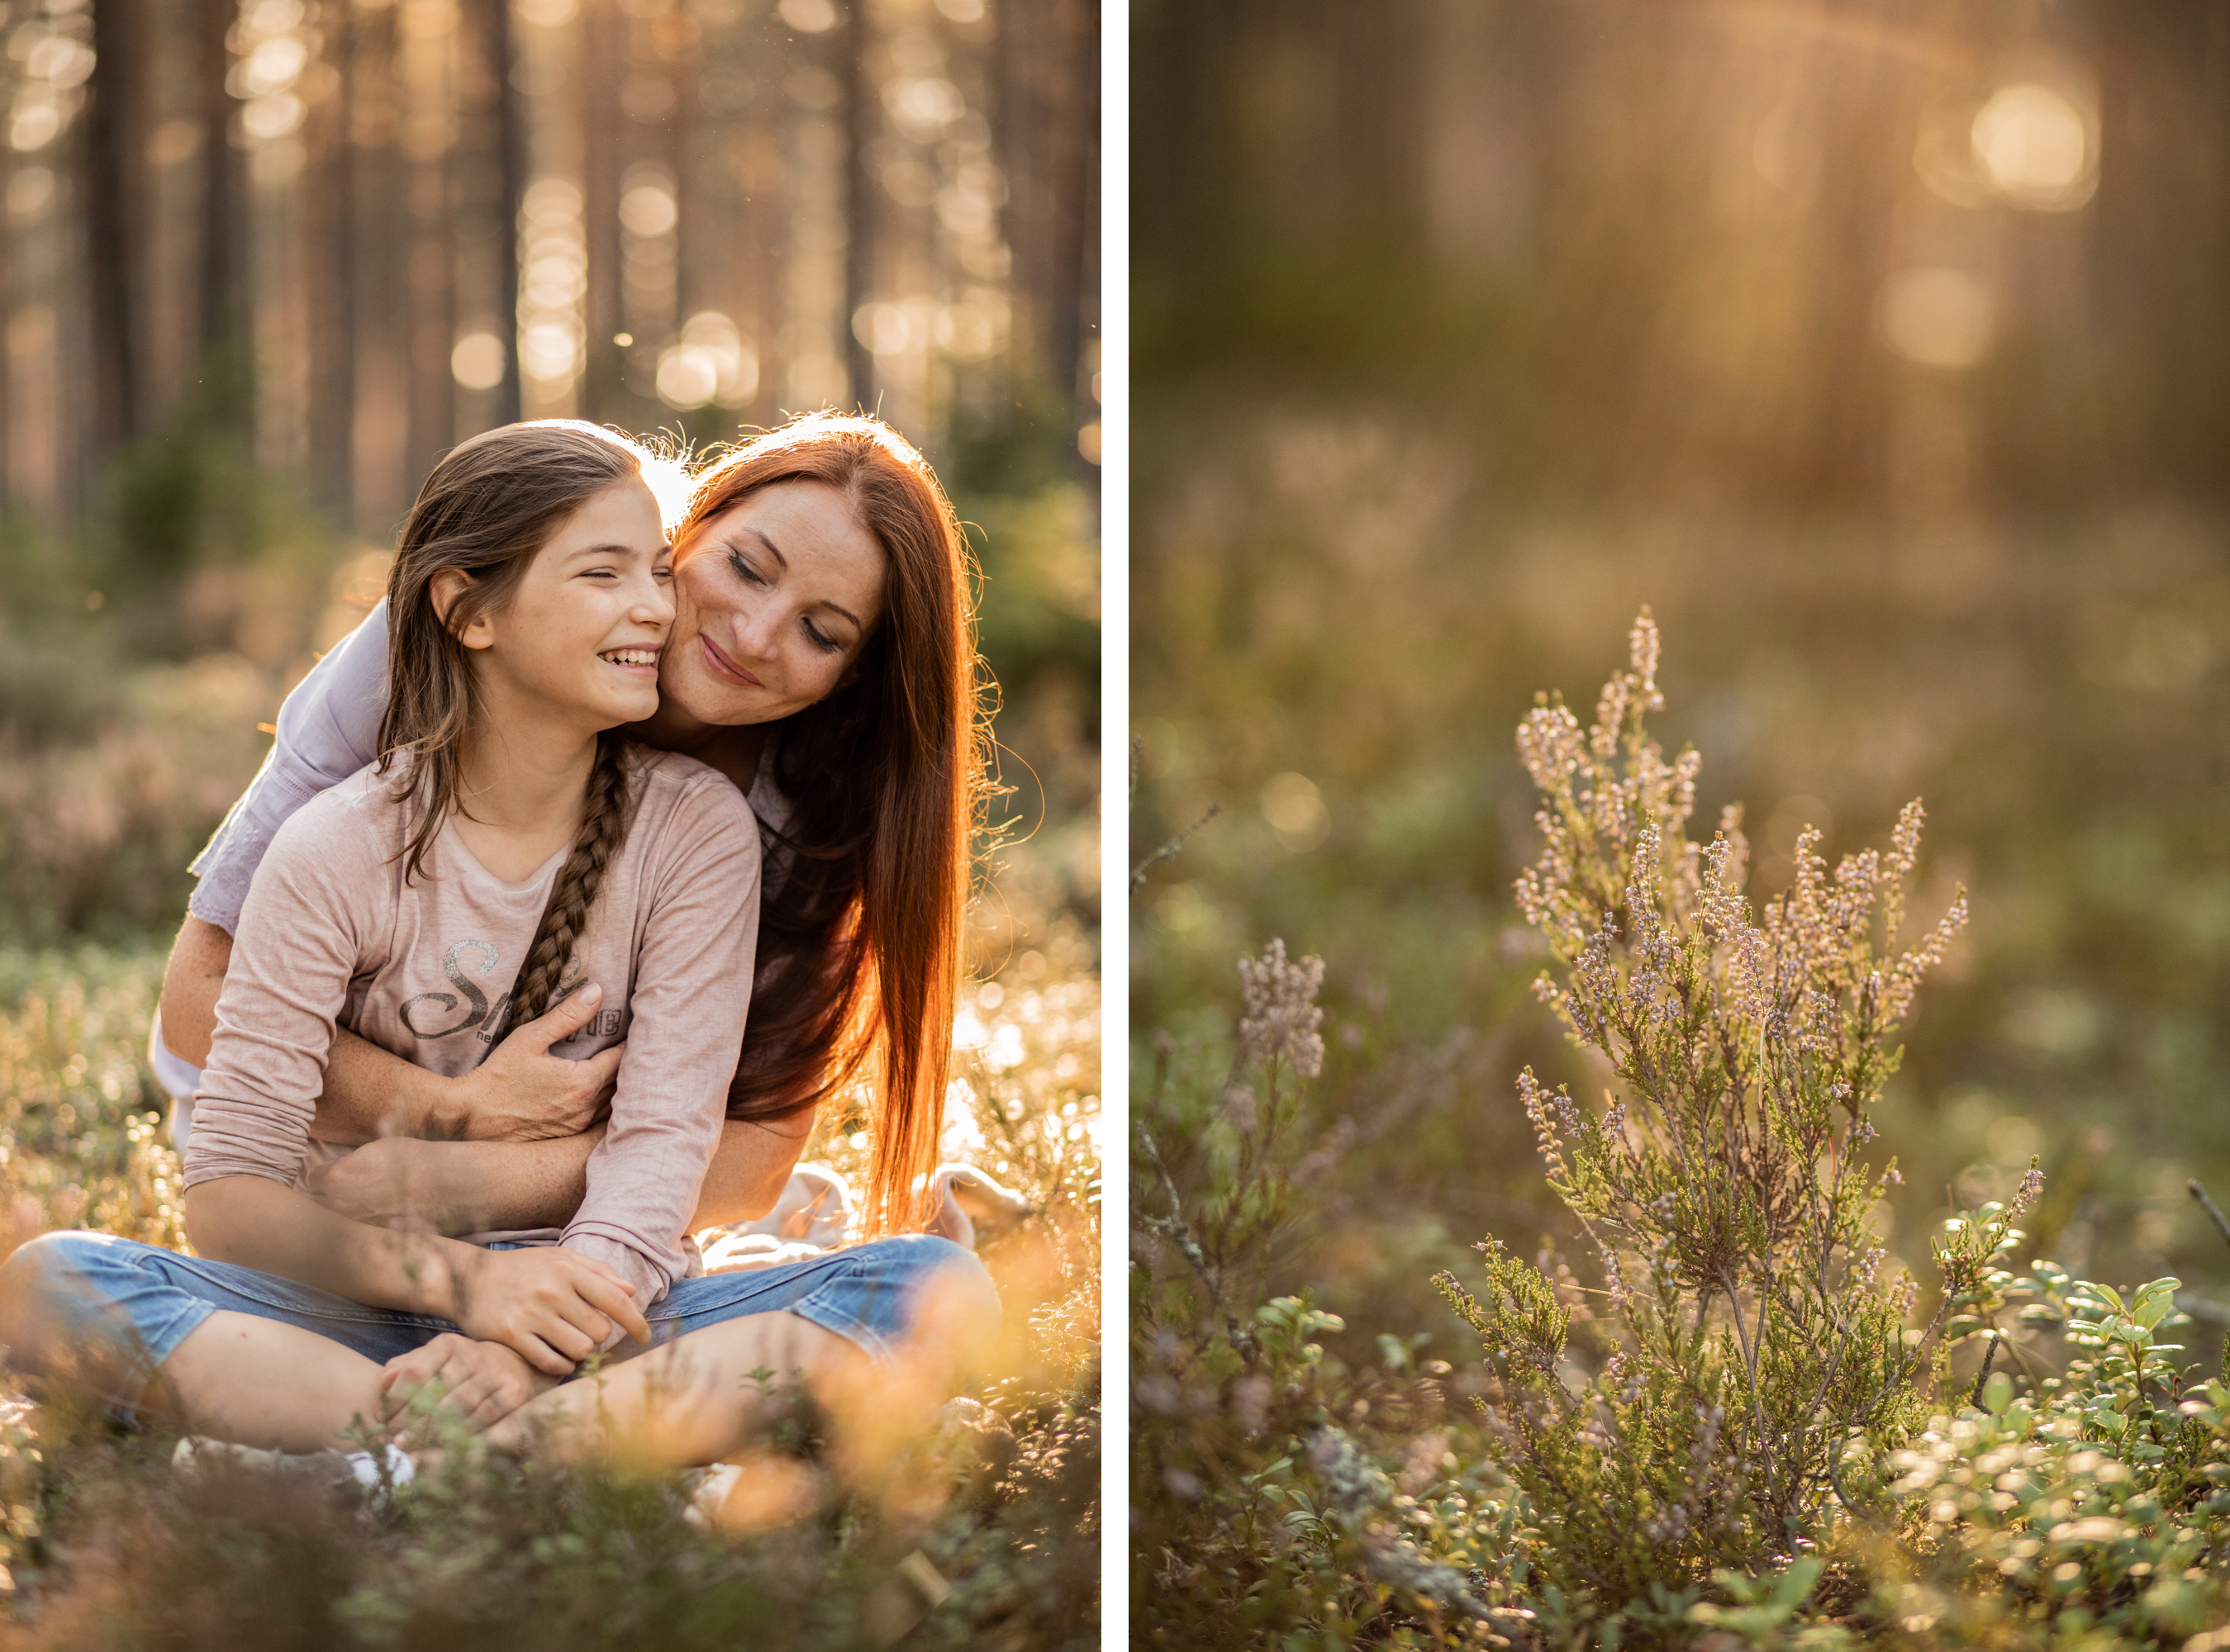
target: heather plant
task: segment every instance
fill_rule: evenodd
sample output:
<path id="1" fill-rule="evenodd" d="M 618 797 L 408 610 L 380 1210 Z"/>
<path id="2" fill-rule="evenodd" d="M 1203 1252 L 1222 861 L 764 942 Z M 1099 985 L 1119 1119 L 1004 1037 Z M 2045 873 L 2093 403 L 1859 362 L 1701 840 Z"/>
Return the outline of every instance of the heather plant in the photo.
<path id="1" fill-rule="evenodd" d="M 1897 1439 L 1924 1420 L 1944 1316 L 1982 1289 L 2021 1202 L 1963 1227 L 1939 1247 L 1944 1306 L 1917 1340 L 1905 1334 L 1917 1285 L 1887 1274 L 1866 1217 L 1898 1173 L 1871 1160 L 1872 1113 L 1899 1059 L 1896 1037 L 1920 984 L 1965 919 L 1964 893 L 1910 947 L 1900 944 L 1924 816 L 1917 801 L 1902 812 L 1887 850 L 1847 855 L 1830 873 L 1810 828 L 1796 839 L 1792 885 L 1752 915 L 1739 809 L 1729 807 L 1708 845 L 1685 837 L 1700 759 L 1692 748 L 1668 763 L 1645 723 L 1659 709 L 1657 632 L 1646 611 L 1631 632 L 1629 667 L 1610 678 L 1586 729 L 1559 699 L 1543 698 L 1518 730 L 1518 749 L 1541 794 L 1541 858 L 1518 881 L 1518 903 L 1565 972 L 1541 977 L 1537 993 L 1615 1084 L 1595 1109 L 1522 1072 L 1518 1087 L 1554 1189 L 1586 1236 L 1598 1287 L 1556 1258 L 1544 1270 L 1486 1240 L 1476 1290 L 1445 1274 L 1441 1288 L 1479 1335 L 1502 1386 L 1488 1411 L 1496 1459 L 1537 1507 L 1556 1509 L 1556 1533 L 1540 1561 L 1558 1587 L 1614 1604 L 1699 1583 L 1720 1567 L 1750 1572 L 1815 1539 L 1847 1493 L 1836 1482 L 1852 1436 Z"/>
<path id="2" fill-rule="evenodd" d="M 1466 1573 L 1474 1509 L 1493 1512 L 1474 1450 L 1457 1455 L 1441 1385 L 1451 1367 L 1414 1357 L 1424 1340 L 1386 1339 L 1378 1368 L 1352 1369 L 1325 1347 L 1345 1327 L 1304 1294 L 1264 1297 L 1271 1263 L 1305 1230 L 1307 1195 L 1353 1135 L 1350 1124 L 1314 1118 L 1308 1083 L 1322 1070 L 1321 961 L 1274 942 L 1238 965 L 1242 1008 L 1228 1065 L 1163 1035 L 1153 1042 L 1150 1083 L 1134 1107 L 1132 1329 L 1134 1633 L 1144 1645 L 1174 1647 L 1277 1643 L 1298 1631 L 1325 1643 L 1440 1644 L 1443 1627 L 1495 1621 L 1504 1586 L 1479 1594 Z M 1390 1450 L 1398 1458 L 1390 1474 L 1377 1461 Z"/>

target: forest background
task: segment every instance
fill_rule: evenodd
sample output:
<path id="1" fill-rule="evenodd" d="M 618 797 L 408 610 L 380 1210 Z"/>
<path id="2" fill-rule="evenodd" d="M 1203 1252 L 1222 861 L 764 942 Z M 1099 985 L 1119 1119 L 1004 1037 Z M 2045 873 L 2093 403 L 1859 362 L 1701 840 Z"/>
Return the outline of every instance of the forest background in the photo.
<path id="1" fill-rule="evenodd" d="M 1141 763 L 1133 840 L 1153 846 L 1223 805 L 1136 894 L 1131 988 L 1140 1096 L 1163 1050 L 1220 1074 L 1239 997 L 1232 964 L 1275 937 L 1325 961 L 1325 1062 L 1292 1140 L 1311 1180 L 1264 1268 L 1266 1296 L 1306 1289 L 1345 1324 L 1318 1340 L 1353 1370 L 1440 1358 L 1475 1377 L 1479 1347 L 1430 1283 L 1490 1228 L 1522 1255 L 1575 1231 L 1548 1195 L 1513 1082 L 1520 1067 L 1598 1090 L 1529 989 L 1544 961 L 1511 894 L 1539 845 L 1511 734 L 1537 690 L 1561 689 L 1583 717 L 1644 603 L 1663 628 L 1664 740 L 1703 750 L 1698 827 L 1745 800 L 1762 891 L 1782 888 L 1801 826 L 1819 824 L 1829 857 L 1884 840 L 1904 801 L 1924 796 L 1930 820 L 1917 912 L 1969 886 L 1974 920 L 1924 1002 L 1879 1125 L 1905 1180 L 1874 1224 L 1924 1280 L 1936 1220 L 2012 1190 L 2034 1153 L 2048 1175 L 2023 1251 L 2113 1282 L 2180 1275 L 2208 1370 L 2230 1309 L 2230 1257 L 2184 1186 L 2230 1182 L 2230 871 L 2219 832 L 2230 786 L 2230 543 L 2222 465 L 2230 419 L 2230 10 L 2056 3 L 1334 4 L 1134 6 L 1135 504 L 1133 699 Z M 1174 1189 L 1144 1171 L 1134 1196 L 1149 1218 L 1214 1199 L 1202 1150 L 1173 1145 Z M 1179 1406 L 1147 1342 L 1139 1352 L 1142 1404 Z M 1178 1509 L 1200 1487 L 1182 1473 L 1138 1494 Z"/>
<path id="2" fill-rule="evenodd" d="M 79 1223 L 175 1241 L 175 1170 L 154 1120 L 164 1101 L 143 1064 L 145 1016 L 191 881 L 184 867 L 261 762 L 280 697 L 379 595 L 394 530 L 434 459 L 462 438 L 515 418 L 575 415 L 705 449 L 822 405 L 875 410 L 924 449 L 948 485 L 983 566 L 982 649 L 1003 698 L 997 852 L 979 899 L 951 1152 L 1009 1180 L 1034 1213 L 985 1243 L 1010 1301 L 1004 1405 L 1042 1492 L 954 1514 L 926 1547 L 976 1593 L 943 1620 L 981 1641 L 1019 1614 L 1036 1643 L 1092 1633 L 1096 1321 L 1099 528 L 1099 7 L 1079 0 L 13 0 L 0 20 L 0 1238 Z M 760 1594 L 721 1632 L 856 1639 L 860 1614 L 924 1606 L 871 1541 L 861 1556 L 703 1573 L 703 1587 L 635 1591 L 628 1610 L 704 1612 L 737 1577 Z M 11 1436 L 0 1591 L 51 1615 L 73 1586 L 63 1509 L 91 1495 Z M 613 1606 L 569 1607 L 546 1566 L 596 1566 L 514 1530 L 525 1608 L 459 1633 L 567 1636 L 614 1633 Z M 222 1624 L 261 1552 L 236 1530 L 211 1550 L 155 1546 L 138 1571 L 202 1578 Z M 410 1605 L 440 1591 L 314 1522 L 284 1569 L 315 1574 L 314 1548 Z M 764 1621 L 767 1589 L 855 1562 L 857 1587 Z M 809 1155 L 851 1167 L 866 1138 L 834 1107 Z M 328 1643 L 345 1587 L 299 1600 L 308 1619 L 268 1630 Z M 1016 1572 L 1008 1517 L 1043 1525 L 1056 1505 L 1060 1532 Z M 586 1514 L 574 1538 L 625 1546 L 641 1535 Z"/>

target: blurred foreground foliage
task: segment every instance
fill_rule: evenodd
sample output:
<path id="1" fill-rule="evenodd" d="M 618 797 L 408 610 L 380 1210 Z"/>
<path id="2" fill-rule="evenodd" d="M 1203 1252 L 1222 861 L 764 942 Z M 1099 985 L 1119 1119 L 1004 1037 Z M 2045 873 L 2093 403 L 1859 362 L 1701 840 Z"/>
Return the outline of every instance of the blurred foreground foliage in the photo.
<path id="1" fill-rule="evenodd" d="M 1901 816 L 1888 853 L 1854 852 L 1830 871 L 1801 834 L 1782 892 L 1749 904 L 1748 845 L 1731 808 L 1708 849 L 1683 841 L 1698 770 L 1692 749 L 1668 764 L 1641 720 L 1660 701 L 1655 633 L 1644 619 L 1589 727 L 1544 698 L 1518 742 L 1542 795 L 1542 852 L 1519 892 L 1556 964 L 1536 988 L 1590 1059 L 1602 1109 L 1521 1073 L 1517 1084 L 1579 1267 L 1549 1240 L 1530 1263 L 1491 1237 L 1438 1279 L 1485 1358 L 1424 1359 L 1434 1331 L 1381 1332 L 1370 1356 L 1334 1352 L 1347 1323 L 1302 1292 L 1272 1295 L 1357 1126 L 1306 1084 L 1325 1068 L 1321 961 L 1290 961 L 1282 942 L 1241 962 L 1239 1037 L 1150 1035 L 1135 1100 L 1133 1617 L 1143 1644 L 1831 1647 L 1877 1643 L 2037 1648 L 2230 1645 L 2230 1392 L 2167 1336 L 2190 1322 L 2170 1276 L 2124 1293 L 2039 1258 L 2014 1225 L 2046 1185 L 2033 1164 L 2011 1193 L 1950 1217 L 1929 1244 L 1929 1289 L 1878 1243 L 1897 1162 L 1871 1163 L 1879 1102 L 1922 973 L 1943 960 L 1965 903 L 1898 951 L 1920 811 Z"/>
<path id="2" fill-rule="evenodd" d="M 801 1514 L 787 1496 L 732 1497 L 720 1520 L 694 1520 L 671 1479 L 602 1468 L 563 1472 L 498 1460 L 433 1476 L 376 1518 L 359 1503 L 235 1475 L 181 1476 L 171 1465 L 176 1436 L 158 1427 L 127 1435 L 99 1419 L 0 1399 L 0 1645 L 32 1647 L 853 1647 L 889 1645 L 1082 1649 L 1099 1645 L 1099 1201 L 1098 994 L 1090 948 L 1073 920 L 1059 920 L 976 993 L 945 1146 L 1030 1199 L 1031 1213 L 978 1239 L 1007 1308 L 1002 1345 L 985 1357 L 979 1425 L 909 1450 L 848 1495 L 829 1490 L 812 1461 L 761 1456 L 751 1472 L 807 1488 Z M 0 1243 L 9 1247 L 48 1227 L 89 1226 L 155 1243 L 183 1244 L 180 1173 L 142 1051 L 164 954 L 145 945 L 33 953 L 0 946 Z M 855 1120 L 825 1119 L 811 1156 L 855 1173 L 867 1157 Z"/>

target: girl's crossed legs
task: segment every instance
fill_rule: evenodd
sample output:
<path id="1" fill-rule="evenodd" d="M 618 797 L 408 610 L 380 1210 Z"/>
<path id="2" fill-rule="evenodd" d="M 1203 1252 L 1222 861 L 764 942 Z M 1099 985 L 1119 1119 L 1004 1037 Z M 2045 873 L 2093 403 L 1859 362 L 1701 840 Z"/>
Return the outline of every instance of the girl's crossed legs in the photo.
<path id="1" fill-rule="evenodd" d="M 648 1314 L 654 1344 L 648 1353 L 622 1340 L 592 1380 L 570 1379 L 506 1417 L 489 1434 L 497 1443 L 532 1443 L 566 1456 L 622 1446 L 675 1466 L 711 1462 L 741 1448 L 763 1417 L 765 1371 L 778 1383 L 801 1378 L 811 1397 L 840 1416 L 906 1428 L 949 1395 L 961 1353 L 987 1345 L 1000 1315 L 996 1293 L 974 1253 L 935 1236 L 909 1234 L 777 1267 L 680 1280 Z M 337 1446 L 354 1419 L 379 1417 L 385 1364 L 458 1328 L 443 1319 L 376 1308 L 272 1275 L 93 1232 L 59 1232 L 30 1240 L 0 1266 L 0 1340 L 16 1373 L 45 1383 L 71 1380 L 127 1418 L 150 1410 L 186 1428 L 238 1443 L 299 1451 Z"/>

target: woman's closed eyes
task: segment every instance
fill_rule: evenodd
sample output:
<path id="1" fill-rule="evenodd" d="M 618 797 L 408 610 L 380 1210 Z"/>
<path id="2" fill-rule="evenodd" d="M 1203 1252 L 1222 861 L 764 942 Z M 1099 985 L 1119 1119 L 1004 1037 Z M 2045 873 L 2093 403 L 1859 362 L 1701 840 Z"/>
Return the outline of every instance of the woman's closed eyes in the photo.
<path id="1" fill-rule="evenodd" d="M 738 549 L 731 547 L 728 551 L 728 562 L 738 577 L 749 585 L 760 588 L 769 588 L 770 582 Z M 810 643 L 823 653 L 840 652 L 843 646 L 841 642 L 822 631 L 809 614 L 800 617 L 801 628 Z"/>

